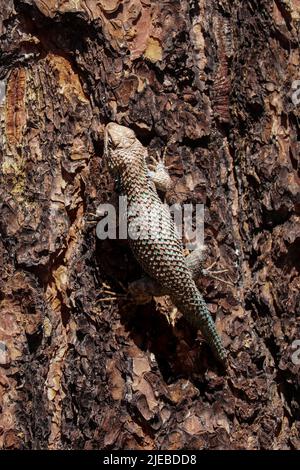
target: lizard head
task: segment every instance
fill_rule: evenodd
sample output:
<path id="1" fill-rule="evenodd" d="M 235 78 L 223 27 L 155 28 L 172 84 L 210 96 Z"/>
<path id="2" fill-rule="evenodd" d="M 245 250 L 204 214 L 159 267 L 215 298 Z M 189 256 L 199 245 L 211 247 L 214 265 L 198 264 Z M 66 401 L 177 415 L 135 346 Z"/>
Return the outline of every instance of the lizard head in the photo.
<path id="1" fill-rule="evenodd" d="M 123 170 L 132 163 L 132 164 L 136 165 L 139 160 L 143 161 L 144 149 L 142 145 L 137 139 L 133 130 L 112 122 L 105 127 L 104 142 L 104 150 L 105 156 L 108 162 L 109 169 L 114 173 L 118 173 Z"/>

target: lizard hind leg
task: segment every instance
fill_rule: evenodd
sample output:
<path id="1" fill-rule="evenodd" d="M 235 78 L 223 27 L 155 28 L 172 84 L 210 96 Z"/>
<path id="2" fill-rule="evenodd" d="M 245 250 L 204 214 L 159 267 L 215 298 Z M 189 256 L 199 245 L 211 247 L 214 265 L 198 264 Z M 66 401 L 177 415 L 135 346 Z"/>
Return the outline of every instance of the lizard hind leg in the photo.
<path id="1" fill-rule="evenodd" d="M 194 280 L 197 280 L 202 274 L 203 276 L 204 268 L 204 263 L 206 259 L 207 255 L 206 251 L 206 247 L 201 245 L 202 246 L 199 246 L 194 250 L 189 253 L 185 258 L 186 263 L 189 269 Z"/>
<path id="2" fill-rule="evenodd" d="M 185 259 L 188 267 L 195 282 L 200 276 L 209 277 L 216 280 L 224 283 L 233 287 L 233 283 L 226 280 L 218 276 L 224 274 L 228 272 L 228 269 L 219 269 L 215 270 L 211 269 L 218 263 L 218 260 L 214 261 L 210 266 L 205 268 L 204 265 L 207 257 L 206 248 L 205 246 L 199 246 L 188 255 L 187 255 Z"/>

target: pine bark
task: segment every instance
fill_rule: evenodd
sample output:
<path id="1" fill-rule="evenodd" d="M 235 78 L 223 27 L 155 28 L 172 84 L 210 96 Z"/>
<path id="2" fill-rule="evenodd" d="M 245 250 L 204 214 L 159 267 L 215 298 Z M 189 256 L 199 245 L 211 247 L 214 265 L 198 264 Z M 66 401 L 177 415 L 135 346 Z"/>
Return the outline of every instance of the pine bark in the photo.
<path id="1" fill-rule="evenodd" d="M 299 106 L 292 100 L 293 84 L 299 73 L 299 3 L 295 0 L 214 1 L 86 0 L 72 1 L 0 0 L 0 172 L 0 449 L 300 449 L 299 366 L 292 359 L 296 340 L 300 340 L 300 261 Z M 200 278 L 198 282 L 231 358 L 228 372 L 220 370 L 199 332 L 193 330 L 180 314 L 171 319 L 171 307 L 161 301 L 137 306 L 127 293 L 128 284 L 142 274 L 125 241 L 96 239 L 96 206 L 109 200 L 115 186 L 103 160 L 103 129 L 110 120 L 131 127 L 152 155 L 162 151 L 172 138 L 165 155 L 175 187 L 169 195 L 171 202 L 205 204 L 205 240 L 208 251 L 207 265 L 217 261 L 215 268 L 226 269 L 222 279 Z"/>

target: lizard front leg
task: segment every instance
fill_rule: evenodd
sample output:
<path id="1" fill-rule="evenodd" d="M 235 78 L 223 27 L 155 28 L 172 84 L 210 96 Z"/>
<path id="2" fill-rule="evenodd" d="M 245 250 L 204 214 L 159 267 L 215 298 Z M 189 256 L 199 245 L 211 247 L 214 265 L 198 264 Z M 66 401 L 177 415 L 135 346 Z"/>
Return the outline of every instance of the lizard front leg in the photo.
<path id="1" fill-rule="evenodd" d="M 152 156 L 148 156 L 153 163 L 154 164 L 148 164 L 148 175 L 154 184 L 156 189 L 165 193 L 171 188 L 173 184 L 167 168 L 165 165 L 163 158 L 158 158 L 156 159 Z"/>
<path id="2" fill-rule="evenodd" d="M 166 166 L 165 162 L 165 158 L 167 150 L 170 144 L 175 142 L 175 137 L 173 136 L 169 141 L 166 146 L 163 152 L 162 156 L 155 157 L 149 154 L 149 160 L 152 162 L 148 164 L 148 175 L 153 183 L 156 189 L 165 193 L 173 186 L 172 180 L 169 174 L 168 169 L 172 166 Z"/>

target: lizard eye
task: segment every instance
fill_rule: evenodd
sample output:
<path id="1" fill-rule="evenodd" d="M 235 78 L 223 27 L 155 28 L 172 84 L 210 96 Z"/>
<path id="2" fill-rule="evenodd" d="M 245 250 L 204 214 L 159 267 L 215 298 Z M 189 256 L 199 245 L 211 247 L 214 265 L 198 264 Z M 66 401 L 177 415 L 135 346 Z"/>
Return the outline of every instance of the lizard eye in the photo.
<path id="1" fill-rule="evenodd" d="M 116 139 L 112 138 L 109 134 L 107 140 L 108 145 L 111 149 L 115 149 L 117 148 L 119 144 L 117 140 L 116 142 Z"/>

